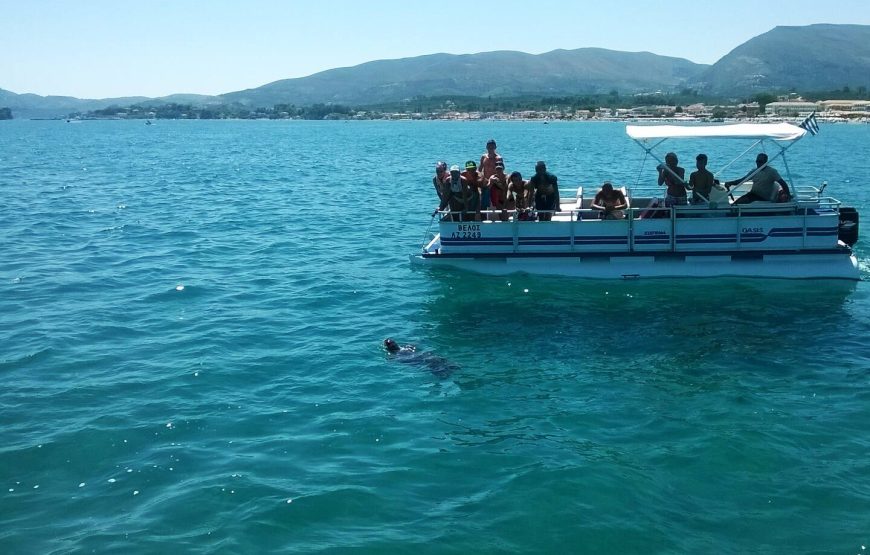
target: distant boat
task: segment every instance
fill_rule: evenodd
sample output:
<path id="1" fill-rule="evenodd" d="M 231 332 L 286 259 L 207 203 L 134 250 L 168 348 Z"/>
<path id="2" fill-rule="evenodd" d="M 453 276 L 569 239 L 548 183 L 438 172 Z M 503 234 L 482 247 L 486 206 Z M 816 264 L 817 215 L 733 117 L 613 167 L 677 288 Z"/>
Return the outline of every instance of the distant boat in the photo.
<path id="1" fill-rule="evenodd" d="M 145 125 L 153 125 L 153 124 L 150 120 L 146 120 Z"/>

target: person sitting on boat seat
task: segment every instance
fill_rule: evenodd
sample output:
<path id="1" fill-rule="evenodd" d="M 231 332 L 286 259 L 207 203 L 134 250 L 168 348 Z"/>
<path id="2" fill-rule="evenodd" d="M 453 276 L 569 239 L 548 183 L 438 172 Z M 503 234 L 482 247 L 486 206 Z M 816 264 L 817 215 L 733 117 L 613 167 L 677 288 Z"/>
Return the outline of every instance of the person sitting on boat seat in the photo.
<path id="1" fill-rule="evenodd" d="M 691 173 L 690 175 L 688 187 L 693 191 L 692 196 L 692 204 L 700 204 L 709 203 L 711 194 L 714 184 L 718 184 L 718 182 L 710 171 L 706 169 L 708 159 L 706 154 L 701 153 L 697 155 L 696 160 L 697 171 Z"/>
<path id="2" fill-rule="evenodd" d="M 606 220 L 617 220 L 625 218 L 624 210 L 628 208 L 628 203 L 624 194 L 621 190 L 615 189 L 609 181 L 603 183 L 601 188 L 594 198 L 590 207 L 601 211 L 599 217 Z"/>
<path id="3" fill-rule="evenodd" d="M 495 166 L 495 173 L 489 177 L 488 182 L 490 193 L 490 203 L 494 211 L 501 211 L 491 219 L 498 219 L 501 221 L 508 221 L 508 216 L 506 207 L 508 188 L 508 176 L 505 174 L 503 162 L 497 162 Z"/>
<path id="4" fill-rule="evenodd" d="M 685 174 L 684 168 L 678 166 L 678 159 L 676 153 L 670 152 L 665 155 L 665 164 L 660 164 L 657 166 L 658 174 L 658 185 L 666 185 L 665 207 L 671 207 L 677 205 L 688 205 L 686 185 L 684 180 Z"/>
<path id="5" fill-rule="evenodd" d="M 529 186 L 534 192 L 534 205 L 536 210 L 539 211 L 538 217 L 540 221 L 551 221 L 554 212 L 558 210 L 560 205 L 557 177 L 548 171 L 544 161 L 537 161 L 535 168 L 535 175 L 530 178 L 529 182 Z"/>
<path id="6" fill-rule="evenodd" d="M 449 217 L 449 221 L 461 221 L 468 198 L 468 186 L 464 178 L 461 174 L 459 166 L 454 165 L 450 169 L 450 175 L 446 178 L 442 192 L 441 203 L 432 216 L 448 207 L 451 213 Z"/>
<path id="7" fill-rule="evenodd" d="M 768 158 L 767 153 L 759 153 L 756 159 L 757 168 L 751 171 L 745 176 L 739 179 L 726 182 L 724 186 L 729 187 L 740 184 L 751 179 L 753 184 L 751 190 L 734 201 L 734 204 L 746 204 L 758 201 L 779 202 L 786 202 L 792 199 L 791 193 L 787 184 L 777 171 L 767 164 Z M 781 191 L 777 188 L 776 184 L 780 185 Z"/>

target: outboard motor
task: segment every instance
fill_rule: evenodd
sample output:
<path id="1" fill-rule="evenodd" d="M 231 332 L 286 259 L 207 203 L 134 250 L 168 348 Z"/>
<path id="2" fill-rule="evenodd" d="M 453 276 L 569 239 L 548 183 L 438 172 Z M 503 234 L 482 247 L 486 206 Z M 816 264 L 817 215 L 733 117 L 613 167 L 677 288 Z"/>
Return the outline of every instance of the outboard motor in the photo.
<path id="1" fill-rule="evenodd" d="M 855 208 L 851 207 L 840 207 L 839 212 L 839 218 L 838 239 L 851 247 L 858 241 L 859 225 L 859 214 Z"/>

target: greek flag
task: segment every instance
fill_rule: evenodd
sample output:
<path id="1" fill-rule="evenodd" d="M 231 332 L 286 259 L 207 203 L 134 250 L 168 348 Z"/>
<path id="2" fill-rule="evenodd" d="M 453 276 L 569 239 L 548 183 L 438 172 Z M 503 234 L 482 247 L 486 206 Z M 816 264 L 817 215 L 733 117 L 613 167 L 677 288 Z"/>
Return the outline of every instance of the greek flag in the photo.
<path id="1" fill-rule="evenodd" d="M 819 127 L 817 123 L 815 115 L 816 113 L 814 110 L 799 126 L 807 131 L 814 136 L 819 133 Z"/>

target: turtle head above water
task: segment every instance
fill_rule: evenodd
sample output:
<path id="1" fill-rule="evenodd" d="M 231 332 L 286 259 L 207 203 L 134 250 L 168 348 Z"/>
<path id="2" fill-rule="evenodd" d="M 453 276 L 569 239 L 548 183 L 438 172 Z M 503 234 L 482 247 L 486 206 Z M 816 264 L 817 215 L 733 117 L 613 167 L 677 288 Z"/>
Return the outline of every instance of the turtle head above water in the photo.
<path id="1" fill-rule="evenodd" d="M 394 353 L 399 351 L 400 349 L 399 345 L 391 338 L 386 338 L 383 343 L 388 352 Z"/>

